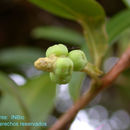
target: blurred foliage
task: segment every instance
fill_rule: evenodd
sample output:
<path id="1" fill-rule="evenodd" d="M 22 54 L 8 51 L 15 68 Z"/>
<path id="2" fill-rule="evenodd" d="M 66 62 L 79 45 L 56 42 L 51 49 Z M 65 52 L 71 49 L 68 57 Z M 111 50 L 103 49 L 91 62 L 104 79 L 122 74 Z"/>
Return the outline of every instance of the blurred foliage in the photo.
<path id="1" fill-rule="evenodd" d="M 30 0 L 30 2 L 31 2 L 46 10 L 48 10 L 50 12 L 63 17 L 76 20 L 81 20 L 81 18 L 83 18 L 87 20 L 88 18 L 88 21 L 91 17 L 94 21 L 100 21 L 102 18 L 102 21 L 105 17 L 105 16 L 104 12 L 102 8 L 97 2 L 93 0 L 94 1 L 88 0 L 80 0 L 82 1 L 74 0 L 68 1 L 64 0 L 60 1 L 61 0 L 54 0 L 56 1 L 50 0 L 46 1 L 40 0 Z M 87 4 L 87 9 L 86 7 Z M 97 17 L 100 16 L 99 18 Z"/>
<path id="2" fill-rule="evenodd" d="M 21 113 L 21 110 L 19 104 L 21 101 L 18 100 L 21 100 L 21 97 L 19 93 L 17 85 L 11 80 L 9 79 L 7 75 L 1 72 L 0 73 L 0 84 L 1 82 L 0 87 L 1 92 L 2 90 L 1 94 L 2 92 L 2 97 L 0 103 L 1 101 L 1 109 L 0 107 L 1 111 L 0 109 L 1 115 L 2 113 L 6 115 L 13 113 L 11 114 L 15 113 L 19 113 L 19 109 Z"/>
<path id="3" fill-rule="evenodd" d="M 129 27 L 130 27 L 130 16 L 129 18 L 130 14 L 130 10 L 128 9 L 129 10 L 125 10 L 119 13 L 109 20 L 107 24 L 107 30 L 109 38 L 109 42 L 110 44 L 114 43 L 115 39 L 116 41 L 117 39 L 122 32 Z"/>
<path id="4" fill-rule="evenodd" d="M 123 0 L 123 1 L 128 8 L 130 8 L 130 0 Z"/>
<path id="5" fill-rule="evenodd" d="M 42 38 L 42 39 L 44 38 L 50 40 L 55 41 L 59 43 L 61 42 L 61 43 L 65 42 L 65 43 L 77 45 L 81 46 L 84 42 L 85 43 L 84 37 L 82 35 L 75 31 L 67 28 L 52 26 L 45 26 L 43 27 L 39 27 L 33 30 L 32 35 L 33 37 L 38 39 Z"/>
<path id="6" fill-rule="evenodd" d="M 31 120 L 34 121 L 39 121 L 43 120 L 44 121 L 46 119 L 54 104 L 54 100 L 56 92 L 56 84 L 51 81 L 49 77 L 49 74 L 44 73 L 44 74 L 37 77 L 33 78 L 26 83 L 25 85 L 20 88 L 21 90 L 22 96 L 24 101 L 27 106 L 28 112 L 29 110 Z"/>
<path id="7" fill-rule="evenodd" d="M 44 56 L 44 51 L 41 51 L 41 49 L 35 48 L 31 48 L 31 47 L 29 48 L 25 47 L 27 48 L 23 47 L 13 47 L 15 48 L 10 48 L 2 49 L 0 52 L 0 65 L 3 66 L 16 66 L 20 65 L 18 66 L 25 64 L 33 64 L 34 61 L 38 58 L 42 56 Z"/>
<path id="8" fill-rule="evenodd" d="M 130 47 L 130 28 L 128 28 L 123 32 L 122 33 L 121 37 L 120 35 L 119 43 L 120 47 L 119 45 L 118 53 L 119 57 L 128 47 L 129 45 Z"/>
<path id="9" fill-rule="evenodd" d="M 31 75 L 31 78 L 26 78 L 25 74 L 21 74 L 20 71 L 23 70 L 22 66 L 27 65 L 31 68 L 35 60 L 40 57 L 44 57 L 46 48 L 51 45 L 52 41 L 55 43 L 64 43 L 73 48 L 77 46 L 84 50 L 89 60 L 91 55 L 86 45 L 84 36 L 80 33 L 82 29 L 80 26 L 73 21 L 76 21 L 81 24 L 83 28 L 85 28 L 82 22 L 85 22 L 85 26 L 93 26 L 97 27 L 101 24 L 105 24 L 105 12 L 108 12 L 104 5 L 107 5 L 107 1 L 97 0 L 104 6 L 104 10 L 100 5 L 100 4 L 93 0 L 61 0 L 63 1 L 57 0 L 29 0 L 29 1 L 50 12 L 58 16 L 56 16 L 42 10 L 29 3 L 23 2 L 18 2 L 14 1 L 1 1 L 0 6 L 0 48 L 0 115 L 9 115 L 14 114 L 25 115 L 25 120 L 36 121 L 47 121 L 50 115 L 57 117 L 59 113 L 55 110 L 56 84 L 52 83 L 47 73 L 39 74 L 36 76 Z M 130 19 L 129 0 L 123 0 L 128 9 L 119 10 L 119 9 L 112 14 L 111 13 L 112 17 L 107 17 L 106 28 L 107 30 L 109 43 L 111 51 L 109 51 L 110 56 L 119 57 L 130 44 Z M 130 71 L 128 68 L 117 80 L 112 86 L 114 88 L 109 88 L 104 94 L 99 104 L 102 104 L 108 108 L 110 112 L 117 109 L 125 109 L 130 113 L 130 107 L 129 103 L 130 97 L 129 90 L 130 92 Z M 85 80 L 85 74 L 83 73 L 75 72 L 69 84 L 69 89 L 70 95 L 73 101 L 76 101 L 80 96 L 82 87 Z M 27 82 L 23 86 L 18 86 L 13 80 L 9 78 L 10 70 L 14 71 L 18 69 L 17 73 L 25 77 Z M 17 129 L 17 127 L 2 127 L 0 129 L 4 130 L 8 129 L 13 130 Z M 109 1 L 109 4 L 115 5 L 114 1 Z M 100 52 L 105 51 L 102 46 L 99 50 Z M 98 33 L 102 30 L 98 28 L 97 31 Z M 33 71 L 39 72 L 33 68 Z M 62 18 L 56 17 L 61 15 Z M 101 35 L 101 39 L 105 37 Z M 70 20 L 62 19 L 66 18 Z M 42 129 L 40 128 L 34 128 L 37 129 Z M 120 1 L 117 2 L 120 4 Z"/>
<path id="10" fill-rule="evenodd" d="M 83 81 L 85 78 L 85 74 L 81 72 L 73 72 L 72 78 L 69 84 L 69 90 L 72 100 L 75 101 L 80 97 L 80 93 L 81 87 L 83 83 Z"/>
<path id="11" fill-rule="evenodd" d="M 56 92 L 56 84 L 55 84 L 50 80 L 49 75 L 44 73 L 44 74 L 29 80 L 25 85 L 18 88 L 18 86 L 9 79 L 5 74 L 1 72 L 0 75 L 0 89 L 2 92 L 2 97 L 0 101 L 1 105 L 0 112 L 1 115 L 6 115 L 9 117 L 12 115 L 23 115 L 25 116 L 25 120 L 23 121 L 36 122 L 45 122 L 45 120 L 50 112 L 54 104 L 54 100 Z M 19 120 L 15 120 L 19 122 L 21 121 Z M 16 127 L 12 128 L 13 129 Z M 12 121 L 11 119 L 10 121 Z"/>
<path id="12" fill-rule="evenodd" d="M 9 79 L 7 75 L 1 72 L 0 73 L 0 91 L 3 91 L 1 92 L 2 96 L 1 94 L 2 97 L 0 97 L 0 106 L 1 104 L 0 111 L 0 115 L 5 115 L 9 117 L 12 115 L 23 115 L 26 117 L 24 118 L 28 118 L 26 116 L 26 110 L 25 112 L 23 106 L 26 104 L 24 104 L 21 96 L 17 86 L 14 82 Z M 4 130 L 8 129 L 8 127 L 0 127 Z M 18 127 L 9 127 L 14 130 Z M 10 119 L 6 120 L 11 122 L 12 120 Z"/>

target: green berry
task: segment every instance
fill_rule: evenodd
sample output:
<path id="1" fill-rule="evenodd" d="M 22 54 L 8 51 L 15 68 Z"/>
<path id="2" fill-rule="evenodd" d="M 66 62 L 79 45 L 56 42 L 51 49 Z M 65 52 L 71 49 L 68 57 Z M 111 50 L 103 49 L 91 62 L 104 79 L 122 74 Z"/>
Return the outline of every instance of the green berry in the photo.
<path id="1" fill-rule="evenodd" d="M 74 67 L 75 72 L 76 71 L 80 71 L 84 68 L 87 63 L 87 59 L 83 51 L 79 50 L 74 50 L 69 53 L 69 58 L 73 61 Z"/>
<path id="2" fill-rule="evenodd" d="M 55 82 L 56 83 L 61 84 L 65 84 L 69 82 L 70 81 L 73 69 L 73 62 L 71 61 L 72 60 L 66 57 L 59 57 L 56 61 L 54 65 L 54 69 L 53 72 L 50 73 L 50 76 L 51 80 Z"/>
<path id="3" fill-rule="evenodd" d="M 59 45 L 55 45 L 48 48 L 46 52 L 46 56 L 48 57 L 52 55 L 59 56 L 67 56 L 68 54 L 68 50 L 66 46 L 62 44 L 57 44 Z"/>
<path id="4" fill-rule="evenodd" d="M 50 72 L 50 77 L 52 81 L 58 84 L 64 84 L 68 83 L 71 79 L 71 75 L 70 75 L 63 77 L 57 75 L 52 72 Z"/>
<path id="5" fill-rule="evenodd" d="M 72 60 L 66 57 L 59 57 L 56 61 L 54 65 L 54 72 L 56 75 L 64 78 L 64 77 L 72 74 L 73 68 L 73 62 L 71 61 Z"/>

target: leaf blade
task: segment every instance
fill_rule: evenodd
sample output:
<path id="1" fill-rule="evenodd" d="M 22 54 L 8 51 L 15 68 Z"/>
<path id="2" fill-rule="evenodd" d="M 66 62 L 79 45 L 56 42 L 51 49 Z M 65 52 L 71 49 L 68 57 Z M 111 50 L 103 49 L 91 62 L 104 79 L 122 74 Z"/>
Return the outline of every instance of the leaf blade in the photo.
<path id="1" fill-rule="evenodd" d="M 29 81 L 25 85 L 21 87 L 22 94 L 24 98 L 24 100 L 27 105 L 27 107 L 29 110 L 30 111 L 32 120 L 35 121 L 35 120 L 38 121 L 45 120 L 52 109 L 54 104 L 55 95 L 56 91 L 56 84 L 51 81 L 49 75 L 50 74 L 45 73 L 44 74 Z"/>
<path id="2" fill-rule="evenodd" d="M 130 0 L 122 0 L 127 7 L 130 8 Z"/>
<path id="3" fill-rule="evenodd" d="M 33 63 L 35 60 L 43 55 L 44 57 L 44 52 L 42 53 L 43 52 L 39 49 L 33 48 L 29 48 L 21 47 L 23 48 L 15 47 L 13 48 L 7 48 L 0 51 L 0 63 L 1 63 L 0 65 L 7 66 L 11 66 L 25 64 L 33 64 Z"/>
<path id="4" fill-rule="evenodd" d="M 73 72 L 73 75 L 71 80 L 69 84 L 69 92 L 73 101 L 76 101 L 80 96 L 80 92 L 81 86 L 85 77 L 85 74 L 81 72 Z"/>
<path id="5" fill-rule="evenodd" d="M 5 73 L 1 72 L 0 73 L 0 89 L 2 92 L 2 96 L 0 98 L 1 98 L 0 103 L 1 104 L 0 111 L 0 115 L 5 115 L 9 118 L 5 121 L 10 122 L 12 122 L 11 115 L 20 115 L 25 117 L 25 121 L 29 121 L 28 118 L 29 120 L 28 115 L 29 117 L 28 113 L 29 114 L 26 108 L 26 106 L 23 101 L 19 91 L 18 88 L 18 86 L 10 79 L 8 77 Z M 10 128 L 6 127 L 0 127 L 4 130 L 6 130 L 6 128 L 14 130 L 16 130 L 16 127 L 14 126 L 10 126 Z M 19 130 L 22 130 L 23 128 L 24 127 L 19 127 Z M 18 122 L 23 121 L 21 120 L 14 120 Z"/>
<path id="6" fill-rule="evenodd" d="M 59 16 L 70 19 L 77 20 L 85 17 L 90 20 L 94 19 L 95 20 L 93 21 L 98 20 L 104 19 L 105 15 L 105 14 L 102 7 L 95 1 L 93 0 L 68 0 L 70 1 L 62 0 L 63 1 L 59 0 L 28 0 L 31 2 L 48 11 Z M 87 5 L 87 9 L 86 7 Z"/>
<path id="7" fill-rule="evenodd" d="M 112 20 L 108 21 L 107 26 L 107 30 L 109 38 L 109 45 L 112 45 L 117 38 L 118 40 L 119 35 L 126 29 L 129 27 L 130 27 L 130 16 L 129 18 L 130 14 L 130 9 L 126 9 L 128 10 L 123 10 L 123 11 L 116 15 L 112 18 L 110 19 Z"/>
<path id="8" fill-rule="evenodd" d="M 77 32 L 73 30 L 66 28 L 62 27 L 50 26 L 45 26 L 43 27 L 39 27 L 33 30 L 32 32 L 32 36 L 35 38 L 43 38 L 48 39 L 53 41 L 62 42 L 72 43 L 76 45 L 80 45 L 81 47 L 81 44 L 85 43 L 85 40 L 83 36 Z"/>

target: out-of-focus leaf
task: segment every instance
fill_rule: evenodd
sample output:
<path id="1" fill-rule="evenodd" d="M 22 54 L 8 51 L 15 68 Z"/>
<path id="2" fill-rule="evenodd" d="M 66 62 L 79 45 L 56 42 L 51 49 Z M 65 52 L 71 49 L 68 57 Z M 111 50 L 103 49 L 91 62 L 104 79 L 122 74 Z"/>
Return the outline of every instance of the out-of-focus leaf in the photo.
<path id="1" fill-rule="evenodd" d="M 87 45 L 85 44 L 85 40 L 83 36 L 77 32 L 71 29 L 61 27 L 51 26 L 46 26 L 42 27 L 39 27 L 33 30 L 32 32 L 32 36 L 35 38 L 43 38 L 48 39 L 54 41 L 58 41 L 56 42 L 61 43 L 63 42 L 71 44 L 72 42 L 72 44 L 80 46 L 83 51 L 86 52 L 87 58 L 90 59 L 89 52 Z"/>
<path id="2" fill-rule="evenodd" d="M 73 100 L 74 101 L 75 101 L 79 98 L 80 94 L 80 89 L 82 84 L 85 77 L 85 74 L 81 72 L 73 72 L 72 78 L 69 84 L 69 90 L 71 97 Z"/>
<path id="3" fill-rule="evenodd" d="M 124 103 L 129 104 L 130 96 L 129 91 L 130 93 L 130 85 L 128 84 L 124 85 L 126 84 L 122 85 L 117 85 L 118 89 L 117 87 L 117 91 L 122 99 L 123 99 L 123 103 L 126 104 Z M 127 80 L 127 82 L 128 82 L 128 81 Z"/>
<path id="4" fill-rule="evenodd" d="M 129 94 L 130 90 L 130 81 L 129 83 L 130 75 L 130 69 L 129 68 L 125 70 L 118 78 L 115 83 L 117 87 L 116 90 L 117 88 L 117 94 L 119 92 L 118 96 L 119 94 L 121 98 L 122 96 L 123 101 L 124 99 L 123 103 L 126 102 L 130 103 L 129 102 L 130 98 L 130 92 Z"/>
<path id="5" fill-rule="evenodd" d="M 44 74 L 38 77 L 33 78 L 33 79 L 28 81 L 25 85 L 21 87 L 22 95 L 24 99 L 31 116 L 32 121 L 41 121 L 45 120 L 52 109 L 54 104 L 56 89 L 56 84 L 51 81 L 49 75 L 45 73 Z"/>
<path id="6" fill-rule="evenodd" d="M 7 75 L 2 72 L 0 72 L 0 87 L 1 91 L 7 92 L 11 94 L 14 94 L 15 90 L 16 88 L 17 90 L 17 86 L 14 82 L 13 84 L 13 81 L 9 79 Z"/>
<path id="7" fill-rule="evenodd" d="M 24 107 L 22 107 L 24 104 L 25 105 L 23 102 L 18 90 L 18 86 L 11 80 L 9 79 L 7 75 L 1 72 L 0 73 L 0 90 L 2 94 L 0 101 L 0 115 L 7 116 L 8 116 L 8 119 L 6 120 L 4 120 L 4 122 L 8 122 L 9 120 L 9 122 L 15 121 L 13 120 L 11 120 L 10 117 L 12 115 L 18 115 L 25 116 L 26 119 L 26 117 L 25 112 L 23 108 Z M 9 130 L 7 129 L 13 130 L 17 130 L 17 127 L 12 127 L 14 126 L 8 127 L 2 127 L 1 125 L 0 129 L 5 130 Z M 14 122 L 18 122 L 23 120 L 15 120 L 16 121 Z M 24 128 L 19 127 L 19 130 L 21 130 Z M 23 105 L 21 106 L 21 102 L 22 104 Z M 26 121 L 25 119 L 24 121 Z"/>
<path id="8" fill-rule="evenodd" d="M 43 53 L 40 49 L 30 48 L 22 48 L 18 47 L 20 48 L 11 48 L 0 50 L 0 65 L 16 65 L 29 64 L 33 64 L 34 61 L 38 58 L 42 56 L 44 56 L 44 50 Z"/>
<path id="9" fill-rule="evenodd" d="M 129 9 L 130 7 L 130 0 L 122 0 Z"/>
<path id="10" fill-rule="evenodd" d="M 109 38 L 109 42 L 111 46 L 112 44 L 119 36 L 123 31 L 129 27 L 130 27 L 130 9 L 126 9 L 128 10 L 125 10 L 119 13 L 109 20 L 107 24 L 107 30 Z"/>
<path id="11" fill-rule="evenodd" d="M 71 29 L 66 28 L 62 27 L 50 26 L 45 26 L 43 27 L 39 27 L 33 30 L 32 35 L 34 38 L 43 38 L 48 39 L 53 41 L 62 42 L 66 42 L 70 44 L 71 43 L 76 44 L 74 45 L 79 45 L 81 46 L 84 42 L 85 44 L 85 40 L 83 36 L 77 32 Z"/>
<path id="12" fill-rule="evenodd" d="M 105 15 L 103 10 L 102 8 L 96 1 L 92 0 L 79 0 L 81 1 L 77 0 L 28 0 L 31 2 L 48 11 L 59 16 L 63 16 L 61 17 L 77 20 L 84 19 L 92 21 L 90 22 L 94 21 L 98 21 L 104 19 Z"/>
<path id="13" fill-rule="evenodd" d="M 125 70 L 122 74 L 128 78 L 130 78 L 130 68 L 129 68 Z"/>
<path id="14" fill-rule="evenodd" d="M 2 96 L 1 100 L 2 104 L 1 103 L 0 112 L 3 108 L 3 112 L 4 110 L 6 115 L 6 109 L 10 111 L 10 113 L 16 112 L 16 110 L 19 110 L 14 108 L 19 108 L 20 111 L 20 108 L 18 104 L 20 103 L 18 103 L 20 98 L 21 101 L 20 93 L 19 95 L 18 87 L 13 81 L 9 79 L 7 75 L 1 72 L 0 73 L 0 89 L 2 92 Z M 5 102 L 4 103 L 3 98 L 4 100 L 8 97 L 11 97 L 7 99 L 9 99 L 9 101 Z M 13 104 L 17 104 L 16 106 Z M 3 104 L 5 105 L 2 105 Z"/>
<path id="15" fill-rule="evenodd" d="M 130 28 L 129 28 L 125 30 L 121 35 L 118 42 L 119 46 L 118 50 L 118 54 L 120 57 L 122 53 L 123 55 L 123 53 L 130 45 Z"/>
<path id="16" fill-rule="evenodd" d="M 5 74 L 1 73 L 0 74 L 0 90 L 2 90 L 2 97 L 0 101 L 0 106 L 1 104 L 0 111 L 0 115 L 6 115 L 10 118 L 11 115 L 24 115 L 24 111 L 19 103 L 22 99 L 22 103 L 25 103 L 24 106 L 27 109 L 30 116 L 30 122 L 44 122 L 44 121 L 53 107 L 56 90 L 56 84 L 55 84 L 52 82 L 51 81 L 48 74 L 44 74 L 38 77 L 33 78 L 33 79 L 28 81 L 25 85 L 19 88 L 13 82 L 13 81 L 8 78 Z M 9 129 L 17 130 L 17 128 L 20 130 L 24 129 L 20 127 L 7 127 L 9 128 L 7 129 L 11 128 Z M 18 120 L 21 121 L 26 122 L 26 117 L 25 115 L 25 120 Z M 40 128 L 38 127 L 34 128 L 37 130 Z M 9 119 L 9 121 L 13 121 L 11 120 Z M 5 130 L 4 128 L 3 130 Z M 20 92 L 22 93 L 19 93 Z"/>

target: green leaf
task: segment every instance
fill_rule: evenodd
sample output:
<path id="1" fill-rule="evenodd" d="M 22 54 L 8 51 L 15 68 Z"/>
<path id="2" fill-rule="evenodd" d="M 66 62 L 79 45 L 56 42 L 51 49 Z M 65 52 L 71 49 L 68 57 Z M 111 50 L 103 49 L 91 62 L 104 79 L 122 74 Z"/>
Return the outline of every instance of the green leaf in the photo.
<path id="1" fill-rule="evenodd" d="M 87 40 L 88 47 L 90 51 L 93 62 L 94 62 L 99 65 L 101 61 L 102 57 L 103 57 L 107 47 L 107 37 L 105 31 L 105 14 L 103 8 L 94 0 L 54 0 L 28 0 L 31 2 L 48 11 L 56 15 L 66 18 L 74 20 L 81 24 L 84 30 L 84 34 Z M 101 50 L 102 48 L 102 52 Z"/>
<path id="2" fill-rule="evenodd" d="M 7 75 L 1 72 L 0 73 L 0 90 L 2 94 L 1 102 L 0 113 L 2 109 L 4 113 L 4 110 L 6 115 L 6 110 L 10 112 L 8 113 L 13 113 L 13 112 L 15 113 L 20 110 L 21 112 L 20 107 L 21 103 L 19 106 L 19 103 L 23 102 L 21 101 L 21 97 L 19 92 L 18 90 L 18 86 L 10 79 L 9 79 Z M 8 101 L 6 103 L 2 100 Z M 20 109 L 15 109 L 15 108 L 19 108 Z M 7 100 L 6 100 L 7 98 L 9 99 Z M 11 97 L 9 98 L 7 97 Z M 2 105 L 3 104 L 5 105 Z"/>
<path id="3" fill-rule="evenodd" d="M 7 116 L 14 115 L 23 115 L 25 114 L 25 121 L 21 120 L 19 121 L 27 122 L 26 120 L 28 120 L 30 122 L 41 122 L 45 121 L 45 120 L 52 109 L 53 108 L 56 90 L 56 84 L 55 84 L 52 82 L 51 82 L 48 74 L 44 74 L 38 77 L 36 77 L 28 81 L 25 85 L 18 88 L 17 85 L 14 84 L 13 81 L 8 78 L 5 74 L 1 73 L 0 74 L 0 89 L 2 92 L 2 96 L 0 99 L 0 106 L 1 104 L 0 111 L 0 115 L 9 115 Z M 9 129 L 17 130 L 17 127 L 12 127 Z M 28 113 L 25 113 L 25 109 L 25 107 L 28 112 Z M 19 127 L 20 130 L 23 130 L 23 127 Z M 34 129 L 38 130 L 40 128 L 38 127 Z M 29 114 L 29 119 L 26 115 Z M 24 108 L 23 110 L 23 106 L 24 104 Z M 21 105 L 22 102 L 22 107 Z M 11 121 L 13 120 L 8 120 Z"/>
<path id="4" fill-rule="evenodd" d="M 2 96 L 1 94 L 0 101 L 0 115 L 7 116 L 8 116 L 8 119 L 3 121 L 6 122 L 14 122 L 14 120 L 11 120 L 10 117 L 12 115 L 18 115 L 25 116 L 25 123 L 27 118 L 28 120 L 27 114 L 26 107 L 18 90 L 18 86 L 11 80 L 9 79 L 7 75 L 1 72 L 0 73 L 0 89 Z M 17 130 L 17 127 L 1 127 L 2 130 L 9 130 L 7 129 L 13 130 Z M 18 122 L 23 120 L 15 120 L 15 122 Z M 19 130 L 21 130 L 24 128 L 19 127 Z"/>
<path id="5" fill-rule="evenodd" d="M 0 50 L 0 65 L 7 66 L 14 65 L 29 64 L 33 64 L 34 61 L 38 58 L 42 56 L 44 56 L 44 52 L 43 52 L 39 49 L 33 48 L 17 47 L 15 48 L 11 48 Z"/>
<path id="6" fill-rule="evenodd" d="M 125 51 L 130 45 L 130 27 L 124 31 L 123 32 L 120 36 L 119 40 L 118 41 L 119 46 L 118 50 L 118 54 L 120 57 L 120 55 L 124 53 L 122 52 L 126 52 Z"/>
<path id="7" fill-rule="evenodd" d="M 130 0 L 122 0 L 127 7 L 130 8 Z"/>
<path id="8" fill-rule="evenodd" d="M 129 27 L 130 27 L 130 9 L 126 9 L 128 10 L 124 10 L 116 15 L 108 21 L 107 26 L 107 30 L 109 38 L 109 43 L 111 46 L 114 42 L 114 41 L 118 39 L 121 33 Z"/>
<path id="9" fill-rule="evenodd" d="M 50 74 L 45 73 L 44 74 L 38 77 L 36 77 L 30 80 L 23 86 L 21 88 L 22 95 L 29 111 L 31 116 L 32 121 L 39 121 L 43 120 L 42 121 L 46 119 L 48 115 L 51 111 L 53 107 L 54 103 L 55 96 L 56 90 L 56 84 L 51 81 L 49 75 Z"/>
<path id="10" fill-rule="evenodd" d="M 32 36 L 35 38 L 43 38 L 48 39 L 54 41 L 56 41 L 60 43 L 61 42 L 66 42 L 70 44 L 71 43 L 76 44 L 74 45 L 79 45 L 81 46 L 84 42 L 85 44 L 85 40 L 83 36 L 77 32 L 71 29 L 66 28 L 62 27 L 50 26 L 42 26 L 44 27 L 39 27 L 34 29 L 32 32 Z"/>
<path id="11" fill-rule="evenodd" d="M 32 36 L 35 38 L 45 38 L 53 41 L 57 41 L 59 43 L 65 42 L 66 43 L 70 43 L 68 44 L 72 43 L 72 44 L 80 46 L 86 54 L 88 59 L 90 60 L 91 57 L 90 57 L 88 48 L 86 44 L 85 45 L 85 40 L 83 36 L 77 32 L 71 29 L 62 27 L 50 26 L 45 26 L 43 27 L 39 27 L 33 30 L 32 32 Z"/>
<path id="12" fill-rule="evenodd" d="M 79 0 L 81 1 L 77 0 L 28 0 L 31 2 L 48 11 L 59 16 L 63 16 L 62 17 L 71 19 L 76 20 L 84 19 L 85 18 L 86 20 L 95 21 L 103 20 L 105 15 L 103 10 L 102 8 L 96 1 L 92 0 Z"/>
<path id="13" fill-rule="evenodd" d="M 5 73 L 1 72 L 0 73 L 0 90 L 6 92 L 11 93 L 9 94 L 14 94 L 15 90 L 16 88 L 17 90 L 17 85 L 11 80 L 9 78 Z"/>
<path id="14" fill-rule="evenodd" d="M 69 90 L 72 100 L 75 101 L 79 98 L 80 94 L 80 92 L 81 86 L 85 77 L 85 74 L 81 72 L 73 72 L 72 78 L 69 84 Z"/>

